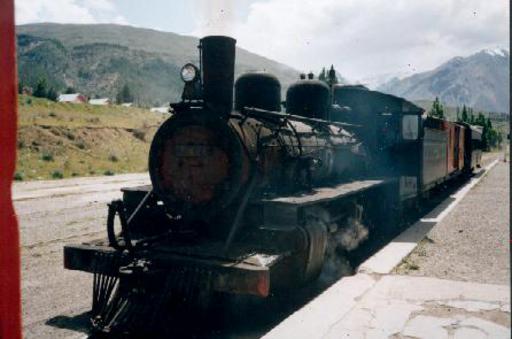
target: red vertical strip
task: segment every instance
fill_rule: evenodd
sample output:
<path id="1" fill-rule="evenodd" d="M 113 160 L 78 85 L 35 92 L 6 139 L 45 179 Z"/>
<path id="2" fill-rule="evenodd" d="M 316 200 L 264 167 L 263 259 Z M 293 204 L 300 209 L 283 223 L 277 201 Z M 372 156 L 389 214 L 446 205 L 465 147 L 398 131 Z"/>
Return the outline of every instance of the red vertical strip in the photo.
<path id="1" fill-rule="evenodd" d="M 20 260 L 18 227 L 11 198 L 11 187 L 13 175 L 15 169 L 16 149 L 17 111 L 17 88 L 15 50 L 14 0 L 0 0 L 0 7 L 0 339 L 21 339 L 20 274 Z"/>

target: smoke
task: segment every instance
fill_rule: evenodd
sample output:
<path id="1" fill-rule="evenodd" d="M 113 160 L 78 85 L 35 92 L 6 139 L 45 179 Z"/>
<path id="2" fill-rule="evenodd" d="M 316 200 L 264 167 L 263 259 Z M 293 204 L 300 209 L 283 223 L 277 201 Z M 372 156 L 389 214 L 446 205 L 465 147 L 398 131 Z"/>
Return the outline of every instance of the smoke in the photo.
<path id="1" fill-rule="evenodd" d="M 369 231 L 367 227 L 363 225 L 360 221 L 354 218 L 348 218 L 347 223 L 339 230 L 330 236 L 328 242 L 323 269 L 318 280 L 321 285 L 326 286 L 330 285 L 344 276 L 351 275 L 354 273 L 352 266 L 345 256 L 346 252 L 356 249 L 362 242 L 368 238 Z"/>
<path id="2" fill-rule="evenodd" d="M 216 35 L 227 35 L 232 36 L 234 33 L 235 20 L 236 0 L 208 0 L 199 2 L 200 9 L 200 18 L 199 27 L 196 33 L 197 36 Z"/>
<path id="3" fill-rule="evenodd" d="M 349 218 L 347 224 L 335 237 L 339 243 L 341 247 L 347 251 L 351 251 L 357 248 L 361 242 L 367 239 L 369 233 L 368 228 L 363 225 L 360 221 L 353 218 Z"/>

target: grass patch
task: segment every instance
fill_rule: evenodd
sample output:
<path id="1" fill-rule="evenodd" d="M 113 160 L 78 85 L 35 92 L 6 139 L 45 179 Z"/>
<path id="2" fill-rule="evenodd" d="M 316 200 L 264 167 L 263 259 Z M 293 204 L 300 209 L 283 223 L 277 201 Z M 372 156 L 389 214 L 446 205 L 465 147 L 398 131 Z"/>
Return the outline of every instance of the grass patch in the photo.
<path id="1" fill-rule="evenodd" d="M 15 172 L 13 180 L 14 179 L 16 181 L 23 181 L 24 179 L 24 174 L 21 172 Z"/>
<path id="2" fill-rule="evenodd" d="M 52 180 L 53 179 L 60 179 L 64 178 L 64 175 L 61 171 L 57 170 L 56 170 L 51 173 Z"/>
<path id="3" fill-rule="evenodd" d="M 119 159 L 115 154 L 111 154 L 108 159 L 110 160 L 108 161 L 114 162 L 118 162 L 119 160 Z"/>
<path id="4" fill-rule="evenodd" d="M 404 270 L 408 271 L 415 270 L 413 271 L 419 270 L 420 267 L 409 258 L 405 258 L 400 265 L 400 268 Z"/>
<path id="5" fill-rule="evenodd" d="M 48 153 L 43 153 L 41 157 L 41 160 L 49 162 L 52 161 L 54 161 L 54 158 L 52 154 Z"/>

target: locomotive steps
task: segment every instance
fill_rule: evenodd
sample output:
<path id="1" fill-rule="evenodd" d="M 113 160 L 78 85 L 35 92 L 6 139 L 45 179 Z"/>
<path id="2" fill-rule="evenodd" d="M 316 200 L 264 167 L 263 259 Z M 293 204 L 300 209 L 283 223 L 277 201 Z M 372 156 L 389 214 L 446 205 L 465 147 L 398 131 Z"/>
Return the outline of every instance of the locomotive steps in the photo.
<path id="1" fill-rule="evenodd" d="M 375 254 L 360 265 L 355 275 L 343 278 L 327 289 L 323 293 L 290 316 L 264 336 L 264 338 L 319 338 L 408 337 L 441 338 L 448 337 L 449 332 L 473 338 L 479 332 L 494 338 L 508 337 L 510 330 L 510 301 L 509 286 L 488 284 L 505 283 L 488 277 L 477 278 L 469 274 L 455 278 L 453 274 L 446 276 L 441 273 L 423 272 L 417 267 L 409 267 L 410 272 L 404 272 L 404 263 L 423 239 L 430 239 L 430 232 L 448 227 L 455 234 L 469 236 L 472 230 L 480 234 L 484 230 L 481 219 L 460 225 L 453 221 L 451 215 L 460 214 L 458 208 L 466 210 L 469 204 L 476 203 L 495 189 L 496 185 L 506 186 L 497 199 L 504 205 L 508 205 L 508 165 L 495 159 L 466 184 Z M 479 276 L 503 276 L 504 282 L 508 281 L 509 268 L 499 272 L 495 267 L 494 272 L 476 273 Z M 495 222 L 501 224 L 499 231 L 493 231 L 497 236 L 508 237 L 507 219 Z M 463 259 L 452 258 L 449 264 L 433 263 L 433 267 L 467 265 Z M 446 251 L 463 254 L 465 249 L 454 242 Z M 481 254 L 497 260 L 494 247 Z M 504 267 L 508 265 L 508 248 L 505 243 L 503 254 Z M 483 218 L 492 217 L 502 206 L 498 205 Z M 467 280 L 465 282 L 433 278 L 439 276 L 456 280 Z M 423 275 L 426 277 L 413 277 L 409 275 Z M 468 267 L 469 272 L 476 268 Z M 482 184 L 474 187 L 483 180 Z M 481 244 L 479 248 L 488 244 Z"/>

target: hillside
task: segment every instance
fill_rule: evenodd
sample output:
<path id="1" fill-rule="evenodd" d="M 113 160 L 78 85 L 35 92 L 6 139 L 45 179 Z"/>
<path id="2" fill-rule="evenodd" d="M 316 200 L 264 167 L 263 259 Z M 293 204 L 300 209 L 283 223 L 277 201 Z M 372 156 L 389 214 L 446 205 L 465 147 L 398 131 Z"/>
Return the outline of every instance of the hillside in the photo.
<path id="1" fill-rule="evenodd" d="M 477 110 L 505 113 L 510 111 L 509 97 L 510 83 L 509 85 L 510 59 L 509 52 L 505 50 L 483 50 L 467 57 L 456 57 L 443 64 L 431 71 L 417 74 L 401 79 L 395 78 L 380 86 L 377 90 L 404 97 L 410 100 L 432 100 L 437 96 L 446 105 L 455 107 L 464 105 L 473 107 Z"/>
<path id="2" fill-rule="evenodd" d="M 119 173 L 138 172 L 147 171 L 148 147 L 157 128 L 169 114 L 152 113 L 145 109 L 116 106 L 96 106 L 53 102 L 48 100 L 21 95 L 19 101 L 16 180 L 44 179 L 77 176 L 104 175 Z"/>
<path id="3" fill-rule="evenodd" d="M 114 97 L 124 84 L 128 84 L 134 93 L 138 102 L 143 105 L 160 105 L 179 98 L 183 87 L 179 74 L 181 67 L 188 62 L 198 62 L 197 38 L 135 27 L 109 24 L 85 25 L 44 23 L 17 26 L 19 78 L 21 82 L 33 86 L 41 76 L 48 78 L 50 85 L 62 90 L 70 86 L 92 97 L 96 95 Z M 284 65 L 237 47 L 236 71 L 237 75 L 250 70 L 266 70 L 276 75 L 281 80 L 284 89 L 298 78 L 298 71 Z"/>

